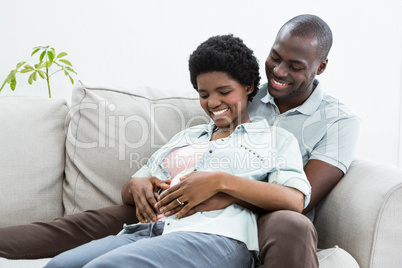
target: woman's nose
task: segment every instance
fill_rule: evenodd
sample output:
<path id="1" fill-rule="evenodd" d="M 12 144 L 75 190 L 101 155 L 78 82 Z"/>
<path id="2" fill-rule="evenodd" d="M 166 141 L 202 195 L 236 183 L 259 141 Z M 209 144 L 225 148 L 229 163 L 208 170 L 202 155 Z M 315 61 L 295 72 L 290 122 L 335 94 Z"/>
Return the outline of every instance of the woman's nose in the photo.
<path id="1" fill-rule="evenodd" d="M 208 107 L 213 108 L 214 108 L 218 107 L 221 103 L 221 101 L 217 98 L 210 98 L 208 101 Z"/>

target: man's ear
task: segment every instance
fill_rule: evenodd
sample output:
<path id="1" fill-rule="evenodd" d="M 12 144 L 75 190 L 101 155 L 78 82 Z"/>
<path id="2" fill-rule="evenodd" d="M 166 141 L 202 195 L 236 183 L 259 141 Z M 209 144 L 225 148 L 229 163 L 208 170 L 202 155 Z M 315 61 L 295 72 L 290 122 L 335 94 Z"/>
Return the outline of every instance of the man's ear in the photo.
<path id="1" fill-rule="evenodd" d="M 327 66 L 328 62 L 328 61 L 327 57 L 325 60 L 321 62 L 317 69 L 317 75 L 318 75 L 322 74 L 325 70 Z"/>

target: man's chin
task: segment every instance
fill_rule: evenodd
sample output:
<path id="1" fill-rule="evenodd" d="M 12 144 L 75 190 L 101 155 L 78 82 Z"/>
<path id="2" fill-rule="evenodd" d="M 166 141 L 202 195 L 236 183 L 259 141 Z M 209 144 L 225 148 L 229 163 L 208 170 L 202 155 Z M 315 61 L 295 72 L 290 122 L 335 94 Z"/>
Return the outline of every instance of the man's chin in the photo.
<path id="1" fill-rule="evenodd" d="M 284 91 L 279 90 L 271 87 L 269 85 L 268 87 L 268 91 L 271 96 L 276 99 L 284 99 L 288 97 L 289 97 L 287 93 Z"/>

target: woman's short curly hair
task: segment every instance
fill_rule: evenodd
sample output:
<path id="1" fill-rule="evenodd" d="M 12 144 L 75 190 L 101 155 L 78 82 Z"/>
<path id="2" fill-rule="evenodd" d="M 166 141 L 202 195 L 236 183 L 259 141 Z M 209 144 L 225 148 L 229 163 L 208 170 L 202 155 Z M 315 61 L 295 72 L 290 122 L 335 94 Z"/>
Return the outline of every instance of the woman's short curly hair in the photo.
<path id="1" fill-rule="evenodd" d="M 226 73 L 233 79 L 244 85 L 254 85 L 254 91 L 249 95 L 248 99 L 250 102 L 257 93 L 260 80 L 258 61 L 254 55 L 252 50 L 247 47 L 240 38 L 235 37 L 231 34 L 227 35 L 220 35 L 211 37 L 207 40 L 199 45 L 195 51 L 190 55 L 189 62 L 190 79 L 192 84 L 195 89 L 198 89 L 197 84 L 197 76 L 204 73 L 217 71 Z"/>

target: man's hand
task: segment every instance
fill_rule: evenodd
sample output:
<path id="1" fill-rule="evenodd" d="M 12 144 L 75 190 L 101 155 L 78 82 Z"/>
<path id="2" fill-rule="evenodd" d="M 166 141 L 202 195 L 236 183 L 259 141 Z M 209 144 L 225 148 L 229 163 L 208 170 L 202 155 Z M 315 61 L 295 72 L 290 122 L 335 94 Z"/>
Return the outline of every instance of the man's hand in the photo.
<path id="1" fill-rule="evenodd" d="M 124 187 L 122 191 L 122 197 L 123 203 L 128 204 L 134 204 L 136 207 L 136 215 L 138 220 L 143 223 L 147 222 L 151 222 L 156 220 L 156 213 L 154 209 L 158 197 L 159 197 L 157 192 L 161 189 L 168 189 L 170 186 L 168 181 L 165 182 L 155 177 L 135 177 L 130 180 Z"/>

